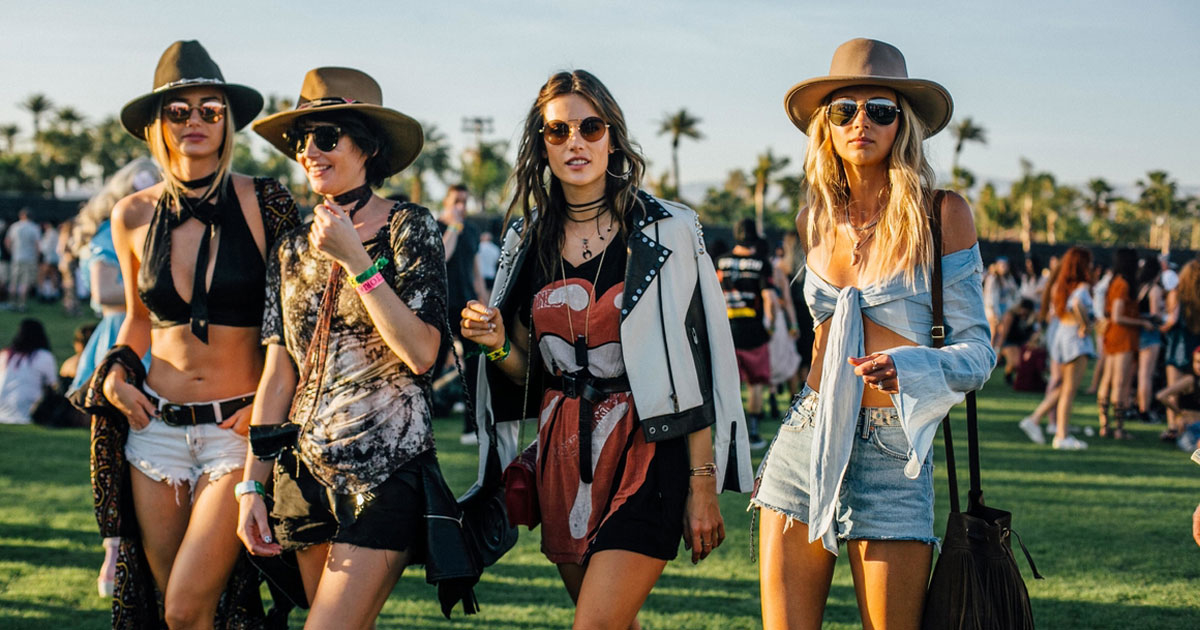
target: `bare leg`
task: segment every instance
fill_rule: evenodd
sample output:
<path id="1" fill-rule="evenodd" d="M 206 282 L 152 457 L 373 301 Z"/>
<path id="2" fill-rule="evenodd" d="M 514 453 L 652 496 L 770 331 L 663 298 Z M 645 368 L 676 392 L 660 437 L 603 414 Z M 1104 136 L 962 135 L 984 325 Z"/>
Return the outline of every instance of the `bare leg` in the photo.
<path id="1" fill-rule="evenodd" d="M 1057 417 L 1056 436 L 1058 440 L 1064 439 L 1068 435 L 1071 409 L 1080 383 L 1087 368 L 1088 357 L 1086 355 L 1078 357 L 1070 363 L 1063 364 L 1062 379 L 1063 380 L 1056 412 Z"/>
<path id="2" fill-rule="evenodd" d="M 915 630 L 920 626 L 925 594 L 929 577 L 932 555 L 932 545 L 917 541 L 850 540 L 847 545 L 860 613 L 864 630 Z"/>
<path id="3" fill-rule="evenodd" d="M 341 543 L 333 543 L 304 628 L 310 630 L 364 630 L 372 627 L 384 604 L 407 564 L 407 552 L 372 549 Z"/>
<path id="4" fill-rule="evenodd" d="M 1103 341 L 1101 333 L 1097 332 L 1095 342 L 1096 353 L 1097 353 L 1096 367 L 1093 372 L 1092 379 L 1087 391 L 1088 394 L 1095 394 L 1099 391 L 1103 372 L 1102 366 L 1104 365 L 1107 356 L 1103 349 Z"/>
<path id="5" fill-rule="evenodd" d="M 311 604 L 315 599 L 321 576 L 327 561 L 330 547 L 330 543 L 320 543 L 298 550 L 296 556 L 307 600 Z"/>
<path id="6" fill-rule="evenodd" d="M 557 565 L 558 570 L 570 597 L 573 603 L 577 603 L 582 585 L 584 580 L 585 572 L 582 565 L 571 563 L 563 563 Z M 628 630 L 641 630 L 640 624 L 635 617 L 633 622 L 629 624 Z"/>
<path id="7" fill-rule="evenodd" d="M 590 560 L 578 595 L 573 630 L 621 630 L 638 628 L 636 616 L 666 565 L 666 561 L 626 550 L 606 550 L 594 554 Z"/>
<path id="8" fill-rule="evenodd" d="M 156 482 L 135 468 L 130 467 L 131 485 L 134 502 L 134 510 L 141 528 L 141 541 L 145 555 L 159 592 L 165 593 L 176 555 L 186 531 L 191 510 L 189 485 L 185 483 L 171 485 L 166 481 Z"/>
<path id="9" fill-rule="evenodd" d="M 1158 357 L 1161 346 L 1157 345 L 1139 350 L 1138 355 L 1137 401 L 1139 411 L 1145 414 L 1150 411 L 1153 401 L 1153 380 L 1157 364 Z"/>
<path id="10" fill-rule="evenodd" d="M 1008 377 L 1016 372 L 1019 368 L 1021 361 L 1021 347 L 1013 345 L 1007 345 L 1002 348 L 1002 353 L 1005 359 L 1006 364 L 1004 370 L 1005 376 Z"/>
<path id="11" fill-rule="evenodd" d="M 1045 415 L 1056 407 L 1058 398 L 1061 381 L 1061 365 L 1055 361 L 1050 361 L 1050 379 L 1047 385 L 1046 392 L 1043 399 L 1034 410 L 1031 415 L 1035 422 L 1040 424 Z"/>
<path id="12" fill-rule="evenodd" d="M 1111 365 L 1112 374 L 1111 399 L 1117 409 L 1114 416 L 1116 427 L 1111 433 L 1115 437 L 1125 437 L 1123 426 L 1124 421 L 1123 414 L 1128 405 L 1131 386 L 1130 368 L 1134 363 L 1133 357 L 1134 353 L 1130 351 L 1110 355 L 1108 361 Z"/>
<path id="13" fill-rule="evenodd" d="M 819 630 L 830 588 L 836 557 L 825 549 L 819 540 L 813 543 L 808 542 L 808 525 L 796 520 L 788 526 L 788 517 L 770 509 L 761 509 L 759 554 L 761 599 L 764 630 Z"/>
<path id="14" fill-rule="evenodd" d="M 234 566 L 242 545 L 236 534 L 238 504 L 232 500 L 234 486 L 242 477 L 242 469 L 236 469 L 212 482 L 206 473 L 198 480 L 191 515 L 183 541 L 178 550 L 165 595 L 166 620 L 172 630 L 212 628 L 219 600 Z"/>
<path id="15" fill-rule="evenodd" d="M 1180 421 L 1180 414 L 1167 406 L 1167 411 L 1168 431 L 1178 431 L 1182 428 Z M 1179 380 L 1184 374 L 1182 370 L 1174 366 L 1168 365 L 1166 368 L 1166 377 L 1168 388 Z"/>

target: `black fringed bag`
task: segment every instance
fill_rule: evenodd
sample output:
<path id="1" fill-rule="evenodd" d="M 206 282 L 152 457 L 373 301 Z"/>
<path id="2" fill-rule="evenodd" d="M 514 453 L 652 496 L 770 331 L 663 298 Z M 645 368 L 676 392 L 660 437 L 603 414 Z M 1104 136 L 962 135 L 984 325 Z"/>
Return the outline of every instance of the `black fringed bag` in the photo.
<path id="1" fill-rule="evenodd" d="M 970 485 L 967 510 L 963 512 L 960 505 L 949 414 L 942 420 L 951 507 L 942 547 L 932 574 L 923 612 L 922 630 L 1033 630 L 1034 624 L 1028 593 L 1011 549 L 1012 513 L 984 505 L 980 479 L 978 426 L 975 392 L 966 394 Z M 941 264 L 942 244 L 940 225 L 940 202 L 943 194 L 939 191 L 935 196 L 930 219 L 934 246 L 931 291 L 934 324 L 933 347 L 942 347 L 945 339 Z M 1018 536 L 1018 541 L 1036 579 L 1042 579 L 1029 553 Z"/>

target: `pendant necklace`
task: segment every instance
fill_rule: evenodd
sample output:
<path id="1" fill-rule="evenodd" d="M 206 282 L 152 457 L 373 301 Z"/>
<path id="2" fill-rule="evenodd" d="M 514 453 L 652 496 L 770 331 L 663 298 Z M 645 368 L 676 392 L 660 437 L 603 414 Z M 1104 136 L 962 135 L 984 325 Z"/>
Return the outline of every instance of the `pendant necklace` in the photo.
<path id="1" fill-rule="evenodd" d="M 590 333 L 590 309 L 595 300 L 596 286 L 604 263 L 604 259 L 608 249 L 606 246 L 602 251 L 590 292 L 590 298 L 585 311 L 585 329 L 583 333 L 577 336 L 573 327 L 573 323 L 569 301 L 565 302 L 570 335 L 574 339 L 573 343 L 575 358 L 575 363 L 581 371 L 589 366 L 587 341 Z M 563 258 L 560 254 L 560 271 L 562 275 L 562 284 L 564 291 L 567 284 Z"/>
<path id="2" fill-rule="evenodd" d="M 595 200 L 581 204 L 573 204 L 567 203 L 567 213 L 566 218 L 573 223 L 584 223 L 590 221 L 595 221 L 596 235 L 600 241 L 607 241 L 607 237 L 614 230 L 611 222 L 602 233 L 599 221 L 601 216 L 608 213 L 605 207 L 605 200 L 603 196 Z M 586 261 L 594 255 L 590 248 L 589 237 L 581 237 L 582 249 L 581 254 Z M 583 219 L 576 219 L 572 214 L 580 214 L 596 210 L 593 216 Z"/>
<path id="3" fill-rule="evenodd" d="M 863 259 L 862 248 L 874 238 L 875 232 L 875 228 L 878 224 L 882 211 L 877 212 L 872 221 L 865 225 L 860 227 L 853 224 L 850 218 L 849 207 L 845 208 L 845 223 L 854 230 L 850 235 L 850 239 L 853 244 L 851 262 L 855 266 L 861 263 Z"/>

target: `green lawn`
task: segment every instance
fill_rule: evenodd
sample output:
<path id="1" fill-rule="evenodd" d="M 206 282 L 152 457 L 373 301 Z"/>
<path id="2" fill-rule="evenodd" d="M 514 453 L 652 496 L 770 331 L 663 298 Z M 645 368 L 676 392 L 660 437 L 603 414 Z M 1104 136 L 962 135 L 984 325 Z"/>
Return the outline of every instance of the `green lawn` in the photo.
<path id="1" fill-rule="evenodd" d="M 1030 444 L 1015 424 L 1036 403 L 1032 395 L 1011 393 L 995 378 L 980 398 L 985 489 L 988 503 L 1015 512 L 1014 523 L 1047 579 L 1028 582 L 1039 629 L 1196 628 L 1200 614 L 1200 551 L 1190 537 L 1190 516 L 1200 498 L 1200 469 L 1182 453 L 1155 440 L 1161 426 L 1131 425 L 1137 440 L 1121 443 L 1091 439 L 1092 448 L 1082 452 L 1057 452 Z M 0 426 L 0 628 L 108 628 L 108 604 L 95 595 L 95 577 L 102 555 L 91 510 L 85 431 Z M 570 627 L 571 606 L 554 569 L 539 552 L 539 530 L 523 534 L 517 548 L 486 573 L 476 592 L 484 610 L 476 616 L 443 620 L 419 567 L 407 571 L 380 617 L 379 628 L 497 628 L 544 629 Z M 756 564 L 749 562 L 749 521 L 745 495 L 724 495 L 721 501 L 729 535 L 724 546 L 697 567 L 682 558 L 670 564 L 640 616 L 650 630 L 760 628 Z M 473 479 L 476 459 L 474 450 L 457 444 L 457 421 L 440 420 L 435 423 L 441 461 L 452 488 L 461 493 Z M 840 561 L 826 614 L 826 628 L 847 629 L 860 627 L 847 562 Z M 939 447 L 937 530 L 941 533 L 947 504 Z M 74 322 L 64 320 L 53 324 L 56 355 L 66 347 Z M 1090 397 L 1082 396 L 1075 420 L 1095 426 L 1095 410 Z M 0 343 L 6 344 L 15 328 L 16 314 L 0 312 Z M 32 314 L 58 320 L 50 308 L 36 308 Z M 296 613 L 293 628 L 303 625 Z M 1029 578 L 1023 558 L 1018 563 Z"/>

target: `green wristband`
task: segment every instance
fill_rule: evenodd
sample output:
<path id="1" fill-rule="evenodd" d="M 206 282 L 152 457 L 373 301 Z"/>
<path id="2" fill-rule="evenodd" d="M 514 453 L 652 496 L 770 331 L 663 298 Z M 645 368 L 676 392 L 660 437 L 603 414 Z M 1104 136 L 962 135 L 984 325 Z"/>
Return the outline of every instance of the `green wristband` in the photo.
<path id="1" fill-rule="evenodd" d="M 501 361 L 509 355 L 511 347 L 509 339 L 505 336 L 504 344 L 501 348 L 487 352 L 486 355 L 489 361 L 494 362 Z"/>
<path id="2" fill-rule="evenodd" d="M 373 264 L 365 270 L 351 279 L 351 284 L 356 287 L 366 281 L 385 268 L 389 262 L 386 257 L 382 256 L 375 260 Z"/>
<path id="3" fill-rule="evenodd" d="M 265 495 L 265 489 L 262 483 L 255 480 L 243 481 L 236 484 L 234 488 L 235 499 L 239 499 L 243 494 L 256 493 L 260 495 Z"/>

